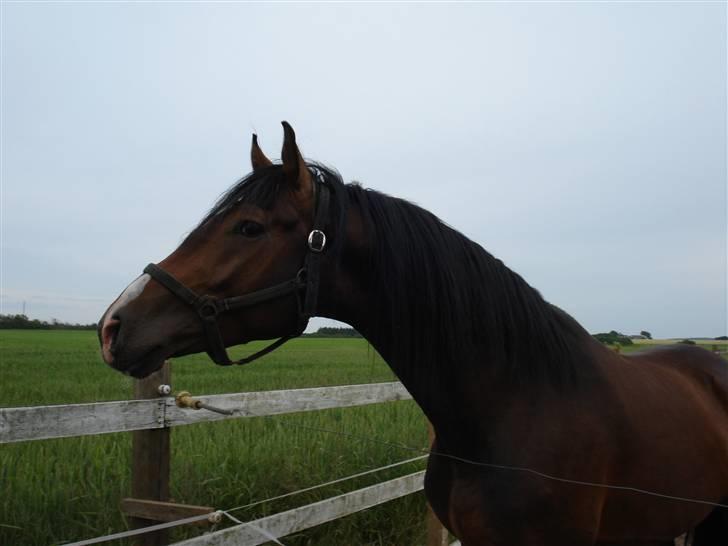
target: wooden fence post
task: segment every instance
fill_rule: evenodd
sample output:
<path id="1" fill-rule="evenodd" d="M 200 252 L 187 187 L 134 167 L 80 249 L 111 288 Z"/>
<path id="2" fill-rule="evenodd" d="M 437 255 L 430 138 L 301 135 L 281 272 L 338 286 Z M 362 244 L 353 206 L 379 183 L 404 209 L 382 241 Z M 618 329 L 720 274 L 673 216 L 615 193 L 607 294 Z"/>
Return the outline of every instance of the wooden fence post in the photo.
<path id="1" fill-rule="evenodd" d="M 134 431 L 132 441 L 132 473 L 131 494 L 133 498 L 159 501 L 169 501 L 170 455 L 170 427 L 160 429 Z M 148 399 L 161 398 L 158 389 L 159 385 L 171 385 L 171 364 L 166 361 L 162 368 L 144 379 L 134 382 L 134 399 Z M 136 543 L 140 546 L 162 546 L 168 544 L 168 534 L 165 530 L 140 535 Z M 144 527 L 156 522 L 135 517 L 130 519 L 131 527 L 136 528 Z"/>
<path id="2" fill-rule="evenodd" d="M 448 546 L 449 535 L 447 529 L 441 524 L 428 502 L 427 506 L 426 529 L 426 546 Z M 431 447 L 435 438 L 433 425 L 429 421 L 427 422 L 429 443 Z"/>

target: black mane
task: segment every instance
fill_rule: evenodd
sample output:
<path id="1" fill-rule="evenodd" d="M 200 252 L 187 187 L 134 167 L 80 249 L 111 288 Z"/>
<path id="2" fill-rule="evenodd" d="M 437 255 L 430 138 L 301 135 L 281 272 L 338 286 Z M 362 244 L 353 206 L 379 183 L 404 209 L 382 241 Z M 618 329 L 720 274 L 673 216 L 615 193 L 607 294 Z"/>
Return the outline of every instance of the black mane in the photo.
<path id="1" fill-rule="evenodd" d="M 588 334 L 567 314 L 544 300 L 541 295 L 501 261 L 429 212 L 412 203 L 352 184 L 345 185 L 335 171 L 319 164 L 308 163 L 312 173 L 332 190 L 334 206 L 330 223 L 335 233 L 342 233 L 348 207 L 355 207 L 361 212 L 371 247 L 368 268 L 372 290 L 378 296 L 377 323 L 372 336 L 391 349 L 390 357 L 405 368 L 397 371 L 426 380 L 427 374 L 414 372 L 462 366 L 500 366 L 513 381 L 548 382 L 559 386 L 576 379 L 579 363 L 584 358 L 583 341 Z M 281 165 L 274 165 L 252 173 L 239 181 L 222 196 L 199 224 L 204 224 L 243 200 L 269 209 L 285 186 Z M 339 254 L 342 237 L 335 237 L 335 252 Z"/>
<path id="2" fill-rule="evenodd" d="M 583 355 L 581 339 L 588 334 L 567 314 L 547 302 L 517 274 L 474 242 L 447 225 L 433 214 L 407 201 L 349 184 L 348 189 L 350 202 L 361 210 L 373 245 L 371 260 L 375 290 L 384 295 L 379 313 L 381 329 L 376 335 L 386 337 L 397 361 L 408 363 L 422 372 L 444 367 L 451 369 L 457 366 L 503 366 L 506 374 L 516 381 L 546 381 L 559 386 L 573 381 Z M 427 381 L 425 373 L 411 373 Z"/>

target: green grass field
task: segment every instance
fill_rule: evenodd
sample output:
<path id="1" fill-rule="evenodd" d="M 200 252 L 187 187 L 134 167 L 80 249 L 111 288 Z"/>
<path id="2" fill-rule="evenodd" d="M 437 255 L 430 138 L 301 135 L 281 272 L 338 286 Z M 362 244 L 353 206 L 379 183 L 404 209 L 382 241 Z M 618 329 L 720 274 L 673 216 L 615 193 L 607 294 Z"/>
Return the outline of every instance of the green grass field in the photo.
<path id="1" fill-rule="evenodd" d="M 412 453 L 393 447 L 310 430 L 329 429 L 424 448 L 428 444 L 424 418 L 414 403 L 410 401 L 264 418 L 242 419 L 178 427 L 172 431 L 172 497 L 178 502 L 227 509 L 412 457 Z M 10 546 L 59 544 L 127 529 L 118 507 L 119 499 L 129 494 L 131 434 L 123 433 L 0 445 L 0 544 Z M 3 406 L 25 406 L 130 399 L 133 381 L 102 364 L 94 331 L 32 331 L 0 330 L 0 393 Z M 173 389 L 206 394 L 393 381 L 394 375 L 364 340 L 306 338 L 293 340 L 274 353 L 245 367 L 217 367 L 201 354 L 173 361 Z M 424 543 L 424 494 L 418 493 L 285 539 L 285 545 L 413 545 Z M 424 464 L 417 463 L 233 514 L 243 521 L 298 506 L 421 469 Z M 199 528 L 176 530 L 171 537 L 174 541 L 200 534 Z M 259 346 L 251 343 L 246 352 Z"/>
<path id="2" fill-rule="evenodd" d="M 311 430 L 328 429 L 423 448 L 427 445 L 424 418 L 413 402 L 397 402 L 372 406 L 263 418 L 241 419 L 179 427 L 172 430 L 172 494 L 175 501 L 227 509 L 413 457 L 413 453 L 374 442 L 367 442 Z M 125 530 L 127 526 L 118 508 L 119 499 L 129 494 L 131 434 L 123 433 L 0 445 L 0 546 L 14 546 L 59 544 Z M 102 364 L 94 331 L 32 331 L 0 330 L 0 393 L 2 406 L 26 406 L 131 399 L 132 380 Z M 297 338 L 259 361 L 243 367 L 217 367 L 202 354 L 173 361 L 173 389 L 208 394 L 380 382 L 396 379 L 380 357 L 361 339 Z M 424 497 L 421 492 L 285 539 L 285 545 L 401 545 L 424 544 Z M 421 462 L 233 514 L 246 521 L 422 469 Z M 171 536 L 174 541 L 199 534 L 200 529 L 180 529 Z M 253 343 L 245 350 L 234 349 L 235 356 L 262 346 Z M 642 344 L 624 348 L 624 353 L 647 348 Z"/>

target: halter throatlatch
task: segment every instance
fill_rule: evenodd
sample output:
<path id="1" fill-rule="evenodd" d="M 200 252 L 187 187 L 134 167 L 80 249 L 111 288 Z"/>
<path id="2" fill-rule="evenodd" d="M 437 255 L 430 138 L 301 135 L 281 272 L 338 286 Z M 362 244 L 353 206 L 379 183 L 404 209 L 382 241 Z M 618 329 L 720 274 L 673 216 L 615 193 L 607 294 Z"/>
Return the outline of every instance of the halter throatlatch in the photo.
<path id="1" fill-rule="evenodd" d="M 328 212 L 330 191 L 325 182 L 315 179 L 316 201 L 313 226 L 307 240 L 307 252 L 302 266 L 295 277 L 285 282 L 243 295 L 220 299 L 207 295 L 199 295 L 183 284 L 168 272 L 154 264 L 147 265 L 144 271 L 170 291 L 174 295 L 194 310 L 201 320 L 208 345 L 207 353 L 214 362 L 220 365 L 245 364 L 257 359 L 274 350 L 290 339 L 301 335 L 305 329 L 310 318 L 315 315 L 320 283 L 320 264 L 321 256 L 326 247 L 327 239 L 323 229 Z M 222 313 L 233 310 L 252 306 L 289 295 L 295 295 L 297 301 L 298 317 L 297 326 L 295 331 L 282 337 L 256 353 L 235 361 L 230 360 L 225 347 L 219 327 L 217 317 Z"/>

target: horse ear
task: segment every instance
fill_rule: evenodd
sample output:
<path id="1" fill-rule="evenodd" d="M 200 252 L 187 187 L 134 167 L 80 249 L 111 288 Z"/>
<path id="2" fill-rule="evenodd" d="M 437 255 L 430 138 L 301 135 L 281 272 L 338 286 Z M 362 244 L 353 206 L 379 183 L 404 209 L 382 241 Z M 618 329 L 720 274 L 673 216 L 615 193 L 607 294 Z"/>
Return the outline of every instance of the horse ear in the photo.
<path id="1" fill-rule="evenodd" d="M 284 130 L 284 140 L 282 152 L 283 170 L 287 179 L 296 191 L 308 195 L 313 193 L 312 181 L 310 172 L 305 163 L 296 143 L 294 129 L 285 121 L 282 122 Z"/>
<path id="2" fill-rule="evenodd" d="M 254 172 L 265 167 L 268 167 L 272 165 L 272 162 L 268 159 L 259 146 L 257 140 L 257 136 L 255 133 L 252 135 L 251 154 L 251 161 Z"/>

